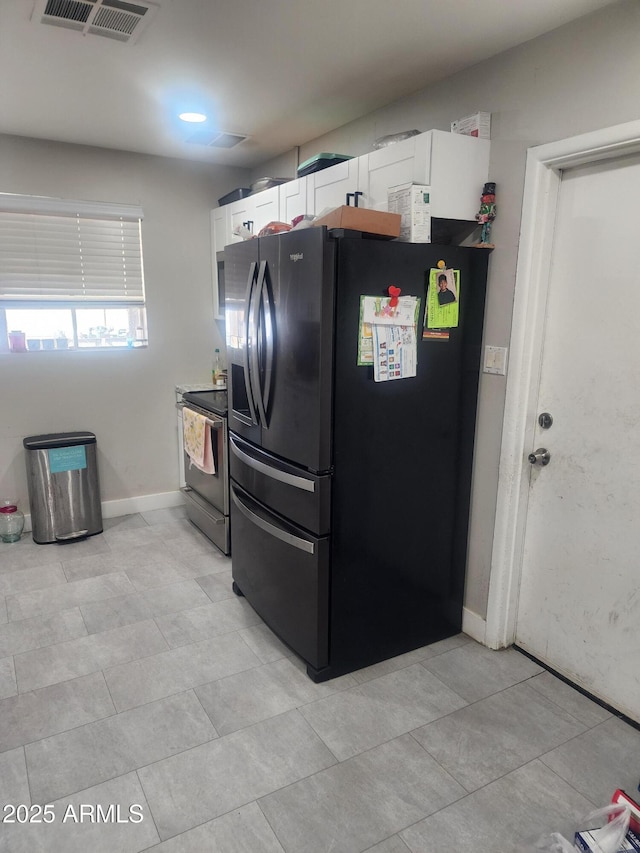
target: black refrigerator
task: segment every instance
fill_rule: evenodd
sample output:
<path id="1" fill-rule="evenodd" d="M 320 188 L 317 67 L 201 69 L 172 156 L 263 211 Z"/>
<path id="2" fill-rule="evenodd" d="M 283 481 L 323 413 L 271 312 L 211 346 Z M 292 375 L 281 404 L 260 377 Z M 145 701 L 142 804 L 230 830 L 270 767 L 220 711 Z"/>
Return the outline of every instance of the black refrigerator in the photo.
<path id="1" fill-rule="evenodd" d="M 237 243 L 225 249 L 226 319 L 228 364 L 232 566 L 234 592 L 245 597 L 273 631 L 306 662 L 308 675 L 315 681 L 323 681 L 453 635 L 461 630 L 473 450 L 488 258 L 486 250 L 371 239 L 359 232 L 316 227 Z M 390 285 L 421 300 L 417 336 L 416 376 L 376 383 L 372 366 L 358 365 L 361 296 L 387 296 Z M 422 320 L 429 276 L 439 261 L 460 272 L 459 324 L 438 339 L 422 337 Z"/>

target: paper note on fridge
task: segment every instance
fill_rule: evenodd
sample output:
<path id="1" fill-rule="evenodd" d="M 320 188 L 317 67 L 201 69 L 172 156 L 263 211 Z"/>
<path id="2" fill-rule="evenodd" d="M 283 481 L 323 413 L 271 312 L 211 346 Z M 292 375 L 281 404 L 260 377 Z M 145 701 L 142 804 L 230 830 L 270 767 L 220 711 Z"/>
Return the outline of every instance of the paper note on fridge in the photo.
<path id="1" fill-rule="evenodd" d="M 413 325 L 393 326 L 378 324 L 373 324 L 374 381 L 380 382 L 416 376 L 417 356 L 416 330 Z"/>
<path id="2" fill-rule="evenodd" d="M 389 325 L 414 325 L 416 321 L 416 311 L 419 301 L 417 296 L 401 296 L 397 298 L 397 305 L 390 307 L 391 297 L 383 297 L 365 296 L 363 300 L 363 308 L 362 321 L 366 323 Z"/>
<path id="3" fill-rule="evenodd" d="M 460 278 L 460 271 L 452 269 L 431 269 L 430 272 L 424 326 L 429 329 L 436 329 L 453 328 L 459 326 Z"/>

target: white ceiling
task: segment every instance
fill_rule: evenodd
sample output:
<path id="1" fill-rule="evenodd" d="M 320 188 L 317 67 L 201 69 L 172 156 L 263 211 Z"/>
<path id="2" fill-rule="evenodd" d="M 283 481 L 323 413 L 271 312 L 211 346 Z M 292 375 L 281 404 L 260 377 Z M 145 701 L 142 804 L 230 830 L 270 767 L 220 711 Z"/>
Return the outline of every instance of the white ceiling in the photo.
<path id="1" fill-rule="evenodd" d="M 252 167 L 459 70 L 609 4 L 610 0 L 315 0 L 159 0 L 160 10 L 134 45 L 41 24 L 32 14 L 36 0 L 0 0 L 0 132 L 239 166 Z M 213 128 L 249 135 L 249 139 L 229 151 L 183 142 L 190 131 L 175 120 L 176 113 L 188 107 L 206 110 Z"/>

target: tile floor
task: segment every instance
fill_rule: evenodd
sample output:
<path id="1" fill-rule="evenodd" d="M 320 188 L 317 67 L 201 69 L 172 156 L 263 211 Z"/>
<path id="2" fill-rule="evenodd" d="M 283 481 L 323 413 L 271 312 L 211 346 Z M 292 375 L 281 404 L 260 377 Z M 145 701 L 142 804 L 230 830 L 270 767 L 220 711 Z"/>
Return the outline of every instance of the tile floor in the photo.
<path id="1" fill-rule="evenodd" d="M 0 544 L 0 804 L 24 805 L 20 810 L 4 807 L 0 852 L 199 853 L 297 853 L 367 851 L 382 853 L 443 853 L 452 849 L 497 853 L 528 850 L 544 832 L 569 832 L 582 815 L 607 802 L 617 786 L 634 792 L 640 776 L 640 732 L 569 688 L 516 651 L 491 652 L 462 635 L 318 686 L 309 681 L 302 666 L 261 622 L 246 601 L 232 594 L 230 563 L 176 510 L 105 520 L 105 533 L 77 544 L 36 546 L 28 535 L 13 545 Z"/>

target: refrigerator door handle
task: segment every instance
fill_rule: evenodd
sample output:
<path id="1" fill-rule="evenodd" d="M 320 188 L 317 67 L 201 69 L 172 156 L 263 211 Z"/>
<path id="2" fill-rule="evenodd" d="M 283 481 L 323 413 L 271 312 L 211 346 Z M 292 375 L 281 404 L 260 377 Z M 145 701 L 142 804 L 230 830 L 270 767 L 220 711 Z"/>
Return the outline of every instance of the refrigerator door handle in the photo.
<path id="1" fill-rule="evenodd" d="M 265 263 L 262 279 L 262 299 L 265 347 L 264 384 L 262 398 L 263 402 L 264 426 L 267 427 L 267 414 L 269 405 L 273 374 L 274 362 L 275 309 L 269 285 L 268 271 Z"/>
<path id="2" fill-rule="evenodd" d="M 266 262 L 261 261 L 256 281 L 253 288 L 249 305 L 248 320 L 249 326 L 248 335 L 252 335 L 252 343 L 251 350 L 248 354 L 251 395 L 254 407 L 254 421 L 261 426 L 266 426 L 260 381 L 260 304 L 262 284 Z"/>
<path id="3" fill-rule="evenodd" d="M 243 355 L 244 380 L 250 416 L 252 423 L 257 425 L 256 409 L 252 391 L 251 361 L 253 354 L 257 347 L 257 340 L 252 337 L 254 326 L 252 319 L 253 296 L 256 274 L 256 262 L 252 262 L 250 266 L 245 299 L 245 345 Z"/>
<path id="4" fill-rule="evenodd" d="M 254 458 L 242 450 L 234 440 L 233 436 L 229 435 L 229 440 L 231 452 L 242 462 L 252 469 L 292 487 L 311 492 L 315 492 L 315 482 L 306 478 L 288 473 L 273 467 Z"/>
<path id="5" fill-rule="evenodd" d="M 260 263 L 253 299 L 255 304 L 254 319 L 256 340 L 259 342 L 252 354 L 252 379 L 255 399 L 259 422 L 262 427 L 267 427 L 267 419 L 265 398 L 270 390 L 270 370 L 267 378 L 267 371 L 270 367 L 269 361 L 272 357 L 273 344 L 272 339 L 271 314 L 267 317 L 268 301 L 268 291 L 266 283 L 266 275 L 267 263 L 263 259 Z M 265 387 L 263 390 L 263 373 Z M 262 350 L 266 347 L 266 353 Z"/>
<path id="6" fill-rule="evenodd" d="M 233 500 L 240 512 L 251 522 L 267 533 L 279 539 L 289 545 L 312 555 L 315 553 L 315 544 L 307 540 L 294 535 L 267 521 L 247 507 L 237 494 L 232 486 L 231 491 Z"/>

